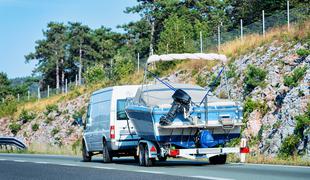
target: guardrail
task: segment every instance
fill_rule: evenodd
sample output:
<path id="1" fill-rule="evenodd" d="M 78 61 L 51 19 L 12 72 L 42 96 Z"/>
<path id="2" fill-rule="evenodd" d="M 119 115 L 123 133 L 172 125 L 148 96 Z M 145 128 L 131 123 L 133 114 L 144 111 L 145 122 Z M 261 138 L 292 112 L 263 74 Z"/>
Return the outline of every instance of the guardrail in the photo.
<path id="1" fill-rule="evenodd" d="M 27 149 L 27 147 L 25 143 L 20 140 L 14 137 L 0 137 L 0 147 L 1 149 L 3 145 L 8 146 L 6 145 L 13 146 L 14 146 L 19 149 Z"/>

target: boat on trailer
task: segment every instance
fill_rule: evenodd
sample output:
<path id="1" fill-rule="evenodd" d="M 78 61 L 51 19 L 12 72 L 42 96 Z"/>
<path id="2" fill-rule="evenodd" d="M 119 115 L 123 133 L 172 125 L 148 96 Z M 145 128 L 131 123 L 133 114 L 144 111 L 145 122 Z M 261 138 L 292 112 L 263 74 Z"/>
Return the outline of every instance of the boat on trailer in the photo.
<path id="1" fill-rule="evenodd" d="M 150 71 L 148 67 L 150 64 L 158 61 L 189 60 L 219 60 L 223 62 L 223 68 L 218 75 L 217 78 L 221 75 L 225 67 L 226 57 L 222 55 L 197 53 L 199 54 L 183 54 L 153 55 L 148 58 L 145 70 L 145 77 L 144 81 L 146 81 L 146 73 L 151 74 L 158 82 L 154 84 L 143 84 L 138 90 L 134 98 L 127 99 L 126 110 L 127 115 L 135 128 L 137 135 L 141 138 L 137 150 L 137 154 L 139 157 L 139 164 L 142 166 L 149 166 L 153 165 L 156 159 L 163 161 L 170 157 L 180 157 L 192 159 L 208 158 L 211 164 L 222 164 L 226 162 L 227 153 L 239 153 L 241 148 L 226 148 L 225 144 L 235 138 L 240 137 L 242 122 L 242 113 L 243 109 L 240 102 L 227 99 L 220 99 L 211 94 L 211 89 L 206 89 L 197 85 L 187 84 L 170 83 L 162 80 Z M 242 148 L 246 148 L 244 144 Z"/>

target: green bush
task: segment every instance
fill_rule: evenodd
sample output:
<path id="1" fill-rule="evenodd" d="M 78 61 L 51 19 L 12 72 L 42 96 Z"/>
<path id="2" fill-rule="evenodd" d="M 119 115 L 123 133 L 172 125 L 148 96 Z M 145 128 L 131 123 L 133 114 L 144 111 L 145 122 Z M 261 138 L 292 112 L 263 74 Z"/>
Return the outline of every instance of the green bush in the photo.
<path id="1" fill-rule="evenodd" d="M 237 70 L 236 66 L 234 64 L 230 63 L 231 64 L 228 64 L 229 69 L 230 70 L 226 71 L 226 75 L 228 79 L 231 78 L 233 78 L 237 76 L 236 70 Z"/>
<path id="2" fill-rule="evenodd" d="M 37 131 L 39 129 L 39 125 L 36 123 L 32 125 L 32 131 Z"/>
<path id="3" fill-rule="evenodd" d="M 284 85 L 290 87 L 295 87 L 297 86 L 299 81 L 303 78 L 307 70 L 307 66 L 305 66 L 301 67 L 295 68 L 291 75 L 284 76 Z"/>
<path id="4" fill-rule="evenodd" d="M 51 135 L 54 136 L 61 131 L 60 130 L 60 129 L 56 127 L 51 131 Z"/>
<path id="5" fill-rule="evenodd" d="M 95 83 L 99 82 L 104 80 L 106 76 L 105 73 L 105 72 L 102 65 L 95 65 L 97 66 L 92 66 L 88 68 L 87 69 L 83 75 L 83 76 L 88 84 Z"/>
<path id="6" fill-rule="evenodd" d="M 1 101 L 0 106 L 0 117 L 10 116 L 14 114 L 17 110 L 17 102 L 14 100 L 10 98 L 7 98 L 3 104 Z"/>
<path id="7" fill-rule="evenodd" d="M 24 108 L 19 116 L 19 121 L 22 121 L 22 123 L 26 123 L 31 121 L 31 120 L 35 119 L 36 115 L 36 114 L 32 112 L 29 112 L 26 110 Z"/>
<path id="8" fill-rule="evenodd" d="M 46 109 L 44 113 L 46 116 L 50 114 L 50 113 L 54 111 L 58 112 L 58 106 L 55 104 L 51 104 L 53 105 L 48 105 L 47 104 Z"/>
<path id="9" fill-rule="evenodd" d="M 268 111 L 268 107 L 266 103 L 264 102 L 258 101 L 254 101 L 250 98 L 247 98 L 244 103 L 244 119 L 246 119 L 250 113 L 257 109 L 262 115 L 263 117 Z"/>
<path id="10" fill-rule="evenodd" d="M 211 77 L 211 81 L 209 85 L 210 89 L 211 87 L 212 89 L 213 90 L 220 85 L 221 79 L 221 78 L 220 76 L 217 80 L 216 77 L 217 79 L 217 75 L 213 74 Z"/>
<path id="11" fill-rule="evenodd" d="M 244 83 L 245 85 L 245 93 L 247 94 L 251 92 L 255 87 L 264 85 L 264 81 L 266 77 L 267 73 L 266 71 L 260 68 L 256 67 L 252 65 L 249 65 L 246 70 L 245 73 Z"/>
<path id="12" fill-rule="evenodd" d="M 297 148 L 299 142 L 299 138 L 295 135 L 290 135 L 286 137 L 283 142 L 280 148 L 279 152 L 279 156 L 283 158 L 286 158 L 293 155 Z"/>
<path id="13" fill-rule="evenodd" d="M 198 74 L 196 78 L 196 84 L 197 84 L 202 87 L 205 87 L 207 85 L 206 76 L 202 75 L 203 74 Z"/>
<path id="14" fill-rule="evenodd" d="M 307 106 L 307 111 L 303 114 L 295 117 L 296 125 L 295 129 L 294 130 L 294 134 L 296 134 L 301 140 L 304 136 L 304 134 L 303 134 L 305 129 L 310 126 L 310 102 Z"/>
<path id="15" fill-rule="evenodd" d="M 21 129 L 21 125 L 17 123 L 13 122 L 15 123 L 10 124 L 9 127 L 9 128 L 14 135 L 16 135 Z"/>
<path id="16" fill-rule="evenodd" d="M 84 117 L 82 116 L 86 114 L 86 109 L 84 108 L 86 107 L 82 108 L 78 111 L 75 111 L 73 115 L 72 114 L 72 118 L 76 120 L 76 119 Z"/>
<path id="17" fill-rule="evenodd" d="M 306 56 L 310 55 L 310 50 L 308 49 L 298 49 L 296 52 L 299 56 L 304 57 L 308 57 Z"/>
<path id="18" fill-rule="evenodd" d="M 47 117 L 44 122 L 47 124 L 50 124 L 54 119 L 51 117 Z"/>

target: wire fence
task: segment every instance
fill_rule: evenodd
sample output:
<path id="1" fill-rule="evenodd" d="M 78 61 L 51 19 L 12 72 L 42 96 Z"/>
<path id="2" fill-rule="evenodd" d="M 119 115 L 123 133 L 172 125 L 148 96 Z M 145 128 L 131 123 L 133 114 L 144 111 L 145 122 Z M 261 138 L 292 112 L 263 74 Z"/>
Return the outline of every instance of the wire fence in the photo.
<path id="1" fill-rule="evenodd" d="M 80 85 L 76 82 L 66 82 L 64 86 L 57 89 L 58 88 L 50 88 L 50 86 L 48 85 L 43 89 L 39 87 L 36 88 L 36 90 L 28 90 L 28 91 L 21 94 L 13 95 L 8 95 L 7 98 L 2 98 L 0 102 L 0 104 L 3 103 L 5 103 L 7 101 L 11 101 L 13 100 L 17 102 L 26 102 L 38 100 L 48 98 L 53 96 L 62 94 L 66 94 L 75 89 L 79 86 L 83 86 L 85 83 L 84 79 L 83 78 Z"/>
<path id="2" fill-rule="evenodd" d="M 253 23 L 243 26 L 242 18 L 240 20 L 240 24 L 239 28 L 229 31 L 221 31 L 222 27 L 219 23 L 218 31 L 211 36 L 207 37 L 203 37 L 201 36 L 199 40 L 195 40 L 195 49 L 199 52 L 208 52 L 219 49 L 219 46 L 224 43 L 230 41 L 240 38 L 243 38 L 243 36 L 253 34 L 257 34 L 264 35 L 265 32 L 273 28 L 282 26 L 287 25 L 289 30 L 290 24 L 299 23 L 297 22 L 302 22 L 310 18 L 310 11 L 309 7 L 296 7 L 296 8 L 279 11 L 274 12 L 273 15 L 266 17 L 263 15 L 267 12 L 262 12 L 261 20 L 259 20 Z M 200 33 L 203 34 L 205 33 Z"/>

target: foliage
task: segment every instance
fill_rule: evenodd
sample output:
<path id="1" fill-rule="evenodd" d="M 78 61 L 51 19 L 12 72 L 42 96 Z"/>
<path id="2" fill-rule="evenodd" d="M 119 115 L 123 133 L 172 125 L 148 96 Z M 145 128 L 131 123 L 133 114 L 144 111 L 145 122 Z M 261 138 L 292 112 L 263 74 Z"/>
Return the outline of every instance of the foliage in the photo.
<path id="1" fill-rule="evenodd" d="M 299 81 L 302 79 L 305 74 L 307 70 L 307 66 L 306 65 L 302 67 L 299 67 L 295 68 L 291 75 L 288 75 L 284 76 L 284 85 L 290 87 L 295 87 L 297 86 Z"/>
<path id="2" fill-rule="evenodd" d="M 126 77 L 133 73 L 135 70 L 135 66 L 133 58 L 130 54 L 123 54 L 120 52 L 114 57 L 115 60 L 115 64 L 113 68 L 113 75 L 112 75 L 115 80 L 118 80 Z"/>
<path id="3" fill-rule="evenodd" d="M 229 63 L 228 66 L 229 70 L 227 71 L 226 72 L 227 79 L 236 77 L 237 75 L 236 70 L 237 70 L 236 66 L 232 63 Z"/>
<path id="4" fill-rule="evenodd" d="M 53 136 L 54 136 L 61 131 L 60 130 L 60 129 L 56 127 L 52 129 L 51 134 Z"/>
<path id="5" fill-rule="evenodd" d="M 88 84 L 95 83 L 102 81 L 105 79 L 105 72 L 103 66 L 97 65 L 98 66 L 94 66 L 88 67 L 86 71 L 84 72 L 83 76 Z"/>
<path id="6" fill-rule="evenodd" d="M 39 125 L 36 123 L 32 125 L 32 131 L 37 131 L 39 129 Z"/>
<path id="7" fill-rule="evenodd" d="M 46 106 L 46 109 L 44 113 L 46 116 L 50 114 L 50 113 L 54 111 L 58 112 L 58 106 L 55 104 L 50 104 Z"/>
<path id="8" fill-rule="evenodd" d="M 17 102 L 16 102 L 14 97 L 10 96 L 7 96 L 7 97 L 4 102 L 5 103 L 0 103 L 0 117 L 10 116 L 14 114 L 17 110 Z"/>
<path id="9" fill-rule="evenodd" d="M 76 120 L 76 119 L 81 118 L 86 114 L 86 109 L 84 108 L 80 109 L 79 111 L 75 111 L 73 115 L 72 114 L 72 118 Z"/>
<path id="10" fill-rule="evenodd" d="M 0 72 L 0 98 L 1 102 L 3 97 L 4 98 L 9 94 L 11 89 L 10 89 L 9 85 L 10 87 L 10 82 L 8 78 L 6 73 Z"/>
<path id="11" fill-rule="evenodd" d="M 211 77 L 211 81 L 209 85 L 209 86 L 212 90 L 217 89 L 215 88 L 219 86 L 221 81 L 221 77 L 218 77 L 217 79 L 217 75 L 213 74 Z"/>
<path id="12" fill-rule="evenodd" d="M 18 119 L 20 120 L 18 121 L 22 121 L 23 125 L 24 124 L 31 121 L 32 120 L 36 117 L 36 114 L 32 112 L 28 112 L 27 110 L 23 109 L 22 110 L 21 114 L 20 114 Z"/>
<path id="13" fill-rule="evenodd" d="M 21 124 L 19 124 L 15 122 L 11 124 L 10 123 L 9 128 L 14 135 L 16 135 L 21 129 Z"/>
<path id="14" fill-rule="evenodd" d="M 304 57 L 306 57 L 310 55 L 310 50 L 308 49 L 298 49 L 296 52 L 299 56 Z"/>
<path id="15" fill-rule="evenodd" d="M 310 127 L 310 103 L 308 103 L 307 107 L 307 111 L 303 114 L 295 117 L 296 125 L 295 129 L 294 130 L 294 134 L 296 134 L 301 140 L 304 136 L 304 131 L 305 129 Z"/>
<path id="16" fill-rule="evenodd" d="M 262 86 L 266 77 L 267 73 L 265 70 L 258 67 L 252 66 L 254 65 L 249 65 L 246 70 L 245 72 L 244 85 L 244 89 L 246 94 L 249 94 L 254 88 L 258 86 Z"/>
<path id="17" fill-rule="evenodd" d="M 196 84 L 197 84 L 202 87 L 205 87 L 207 84 L 206 76 L 201 74 L 198 74 L 196 77 Z"/>
<path id="18" fill-rule="evenodd" d="M 268 107 L 266 103 L 264 102 L 259 101 L 255 101 L 250 98 L 247 98 L 244 103 L 244 119 L 246 119 L 250 113 L 257 109 L 262 115 L 263 116 L 267 113 L 268 109 Z"/>
<path id="19" fill-rule="evenodd" d="M 286 158 L 293 155 L 296 150 L 297 146 L 299 142 L 299 138 L 295 135 L 290 135 L 286 137 L 283 142 L 280 148 L 279 153 L 279 157 Z"/>
<path id="20" fill-rule="evenodd" d="M 158 53 L 160 54 L 177 53 L 193 52 L 195 51 L 194 47 L 193 36 L 193 28 L 190 23 L 183 18 L 176 15 L 173 15 L 164 21 L 164 30 L 160 33 L 160 37 L 158 47 Z"/>

